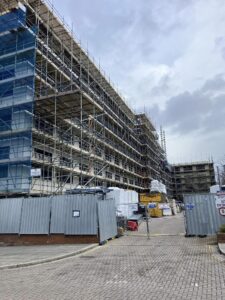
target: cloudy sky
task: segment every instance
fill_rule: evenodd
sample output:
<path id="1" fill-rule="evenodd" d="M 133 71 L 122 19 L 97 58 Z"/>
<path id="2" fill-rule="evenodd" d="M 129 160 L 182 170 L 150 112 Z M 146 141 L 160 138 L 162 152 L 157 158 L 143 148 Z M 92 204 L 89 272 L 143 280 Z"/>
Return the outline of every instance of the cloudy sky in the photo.
<path id="1" fill-rule="evenodd" d="M 77 37 L 101 66 L 118 88 L 129 104 L 136 112 L 145 111 L 150 115 L 157 128 L 162 125 L 166 132 L 168 158 L 170 162 L 192 161 L 206 159 L 212 156 L 215 162 L 225 161 L 225 0 L 219 0 L 81 0 L 53 0 L 54 5 L 70 26 L 72 26 Z"/>

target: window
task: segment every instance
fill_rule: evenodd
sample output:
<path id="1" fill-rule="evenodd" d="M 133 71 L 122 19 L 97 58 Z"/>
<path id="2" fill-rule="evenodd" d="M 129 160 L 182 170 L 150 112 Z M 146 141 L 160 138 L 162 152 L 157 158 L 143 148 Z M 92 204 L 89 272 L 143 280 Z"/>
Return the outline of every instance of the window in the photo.
<path id="1" fill-rule="evenodd" d="M 133 171 L 133 166 L 131 165 L 129 165 L 129 171 L 133 172 L 131 171 Z"/>
<path id="2" fill-rule="evenodd" d="M 70 168 L 72 164 L 71 159 L 64 157 L 60 157 L 60 164 L 62 165 Z"/>
<path id="3" fill-rule="evenodd" d="M 42 169 L 42 175 L 43 179 L 48 180 L 52 180 L 52 170 L 49 168 L 44 168 L 46 169 Z"/>
<path id="4" fill-rule="evenodd" d="M 112 179 L 112 173 L 107 171 L 106 171 L 105 175 L 106 173 L 106 178 Z"/>
<path id="5" fill-rule="evenodd" d="M 0 147 L 0 160 L 5 159 L 9 159 L 10 149 L 10 147 L 8 146 L 4 147 Z"/>
<path id="6" fill-rule="evenodd" d="M 108 161 L 112 161 L 112 155 L 106 152 L 105 155 L 105 159 Z"/>
<path id="7" fill-rule="evenodd" d="M 184 171 L 192 171 L 192 166 L 185 166 L 183 167 Z"/>
<path id="8" fill-rule="evenodd" d="M 102 171 L 101 170 L 103 167 L 103 165 L 96 164 L 94 167 L 94 174 L 100 176 L 102 176 Z"/>
<path id="9" fill-rule="evenodd" d="M 100 148 L 95 148 L 95 154 L 100 157 L 102 156 L 102 152 Z"/>
<path id="10" fill-rule="evenodd" d="M 34 148 L 34 157 L 38 159 L 38 160 L 49 161 L 47 162 L 52 162 L 52 153 L 36 148 Z"/>
<path id="11" fill-rule="evenodd" d="M 0 165 L 0 178 L 7 178 L 8 176 L 8 166 L 6 165 Z"/>
<path id="12" fill-rule="evenodd" d="M 0 131 L 4 131 L 12 129 L 11 128 L 11 121 L 12 115 L 11 110 L 7 109 L 5 109 L 0 111 Z"/>
<path id="13" fill-rule="evenodd" d="M 196 170 L 205 170 L 205 165 L 196 165 Z"/>
<path id="14" fill-rule="evenodd" d="M 79 164 L 79 169 L 83 171 L 88 172 L 89 168 L 87 164 Z"/>
<path id="15" fill-rule="evenodd" d="M 118 156 L 115 156 L 115 163 L 116 165 L 120 165 L 120 160 Z"/>
<path id="16" fill-rule="evenodd" d="M 116 174 L 115 176 L 115 180 L 118 181 L 120 181 L 120 175 Z"/>

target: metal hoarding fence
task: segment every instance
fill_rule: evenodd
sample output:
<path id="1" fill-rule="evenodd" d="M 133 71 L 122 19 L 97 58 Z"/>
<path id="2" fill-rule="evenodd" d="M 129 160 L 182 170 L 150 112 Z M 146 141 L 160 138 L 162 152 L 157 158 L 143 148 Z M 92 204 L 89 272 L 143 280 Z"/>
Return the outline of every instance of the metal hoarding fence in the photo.
<path id="1" fill-rule="evenodd" d="M 0 199 L 0 234 L 15 234 L 19 233 L 20 228 L 21 212 L 23 198 L 13 198 L 9 199 L 5 198 L 7 199 Z"/>
<path id="2" fill-rule="evenodd" d="M 0 199 L 0 234 L 36 235 L 41 234 L 47 235 L 52 234 L 77 235 L 95 235 L 99 237 L 99 241 L 101 242 L 117 235 L 116 209 L 114 199 L 105 199 L 104 195 L 92 194 L 73 194 L 71 195 L 65 195 L 49 197 L 12 198 Z"/>
<path id="3" fill-rule="evenodd" d="M 186 234 L 187 236 L 194 235 L 204 236 L 205 235 L 214 235 L 218 231 L 220 226 L 225 223 L 225 217 L 219 214 L 219 210 L 216 206 L 216 194 L 184 194 L 185 214 L 185 220 Z"/>
<path id="4" fill-rule="evenodd" d="M 53 234 L 64 234 L 65 230 L 66 211 L 66 195 L 61 195 L 63 196 L 57 196 L 52 198 L 51 209 L 51 218 L 50 233 Z"/>
<path id="5" fill-rule="evenodd" d="M 99 200 L 97 204 L 98 204 L 98 212 L 99 228 L 100 242 L 102 242 L 108 239 L 117 235 L 117 227 L 116 212 L 115 203 L 114 199 L 110 199 L 106 200 Z"/>
<path id="6" fill-rule="evenodd" d="M 23 200 L 21 216 L 21 221 L 20 234 L 49 234 L 50 209 L 50 200 L 52 199 L 48 198 L 44 197 L 45 198 L 24 198 Z"/>
<path id="7" fill-rule="evenodd" d="M 96 208 L 98 195 L 82 194 L 80 195 L 67 195 L 66 214 L 65 231 L 65 235 L 97 235 L 97 213 Z"/>

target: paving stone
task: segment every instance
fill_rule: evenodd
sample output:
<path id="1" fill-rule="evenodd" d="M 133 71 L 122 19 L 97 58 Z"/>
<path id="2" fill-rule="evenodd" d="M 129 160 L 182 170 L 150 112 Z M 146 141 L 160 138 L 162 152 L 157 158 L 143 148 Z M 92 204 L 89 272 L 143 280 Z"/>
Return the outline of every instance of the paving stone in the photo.
<path id="1" fill-rule="evenodd" d="M 180 235 L 168 236 L 154 236 L 149 240 L 144 236 L 135 236 L 129 235 L 112 241 L 105 245 L 78 256 L 46 264 L 10 270 L 2 270 L 0 274 L 0 299 L 22 300 L 27 299 L 101 299 L 134 299 L 187 300 L 199 299 L 204 300 L 225 299 L 225 262 L 215 258 L 216 253 L 215 239 L 210 237 L 202 239 L 196 238 L 186 238 Z M 177 219 L 173 218 L 175 223 Z"/>

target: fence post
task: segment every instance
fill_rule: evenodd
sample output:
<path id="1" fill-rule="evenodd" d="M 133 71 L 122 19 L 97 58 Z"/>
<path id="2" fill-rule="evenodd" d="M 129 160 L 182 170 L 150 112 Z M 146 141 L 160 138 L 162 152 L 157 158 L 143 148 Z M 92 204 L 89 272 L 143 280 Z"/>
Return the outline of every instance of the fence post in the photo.
<path id="1" fill-rule="evenodd" d="M 147 207 L 147 205 L 145 205 L 145 217 L 146 221 L 147 235 L 147 239 L 150 239 L 149 222 L 149 217 Z"/>

